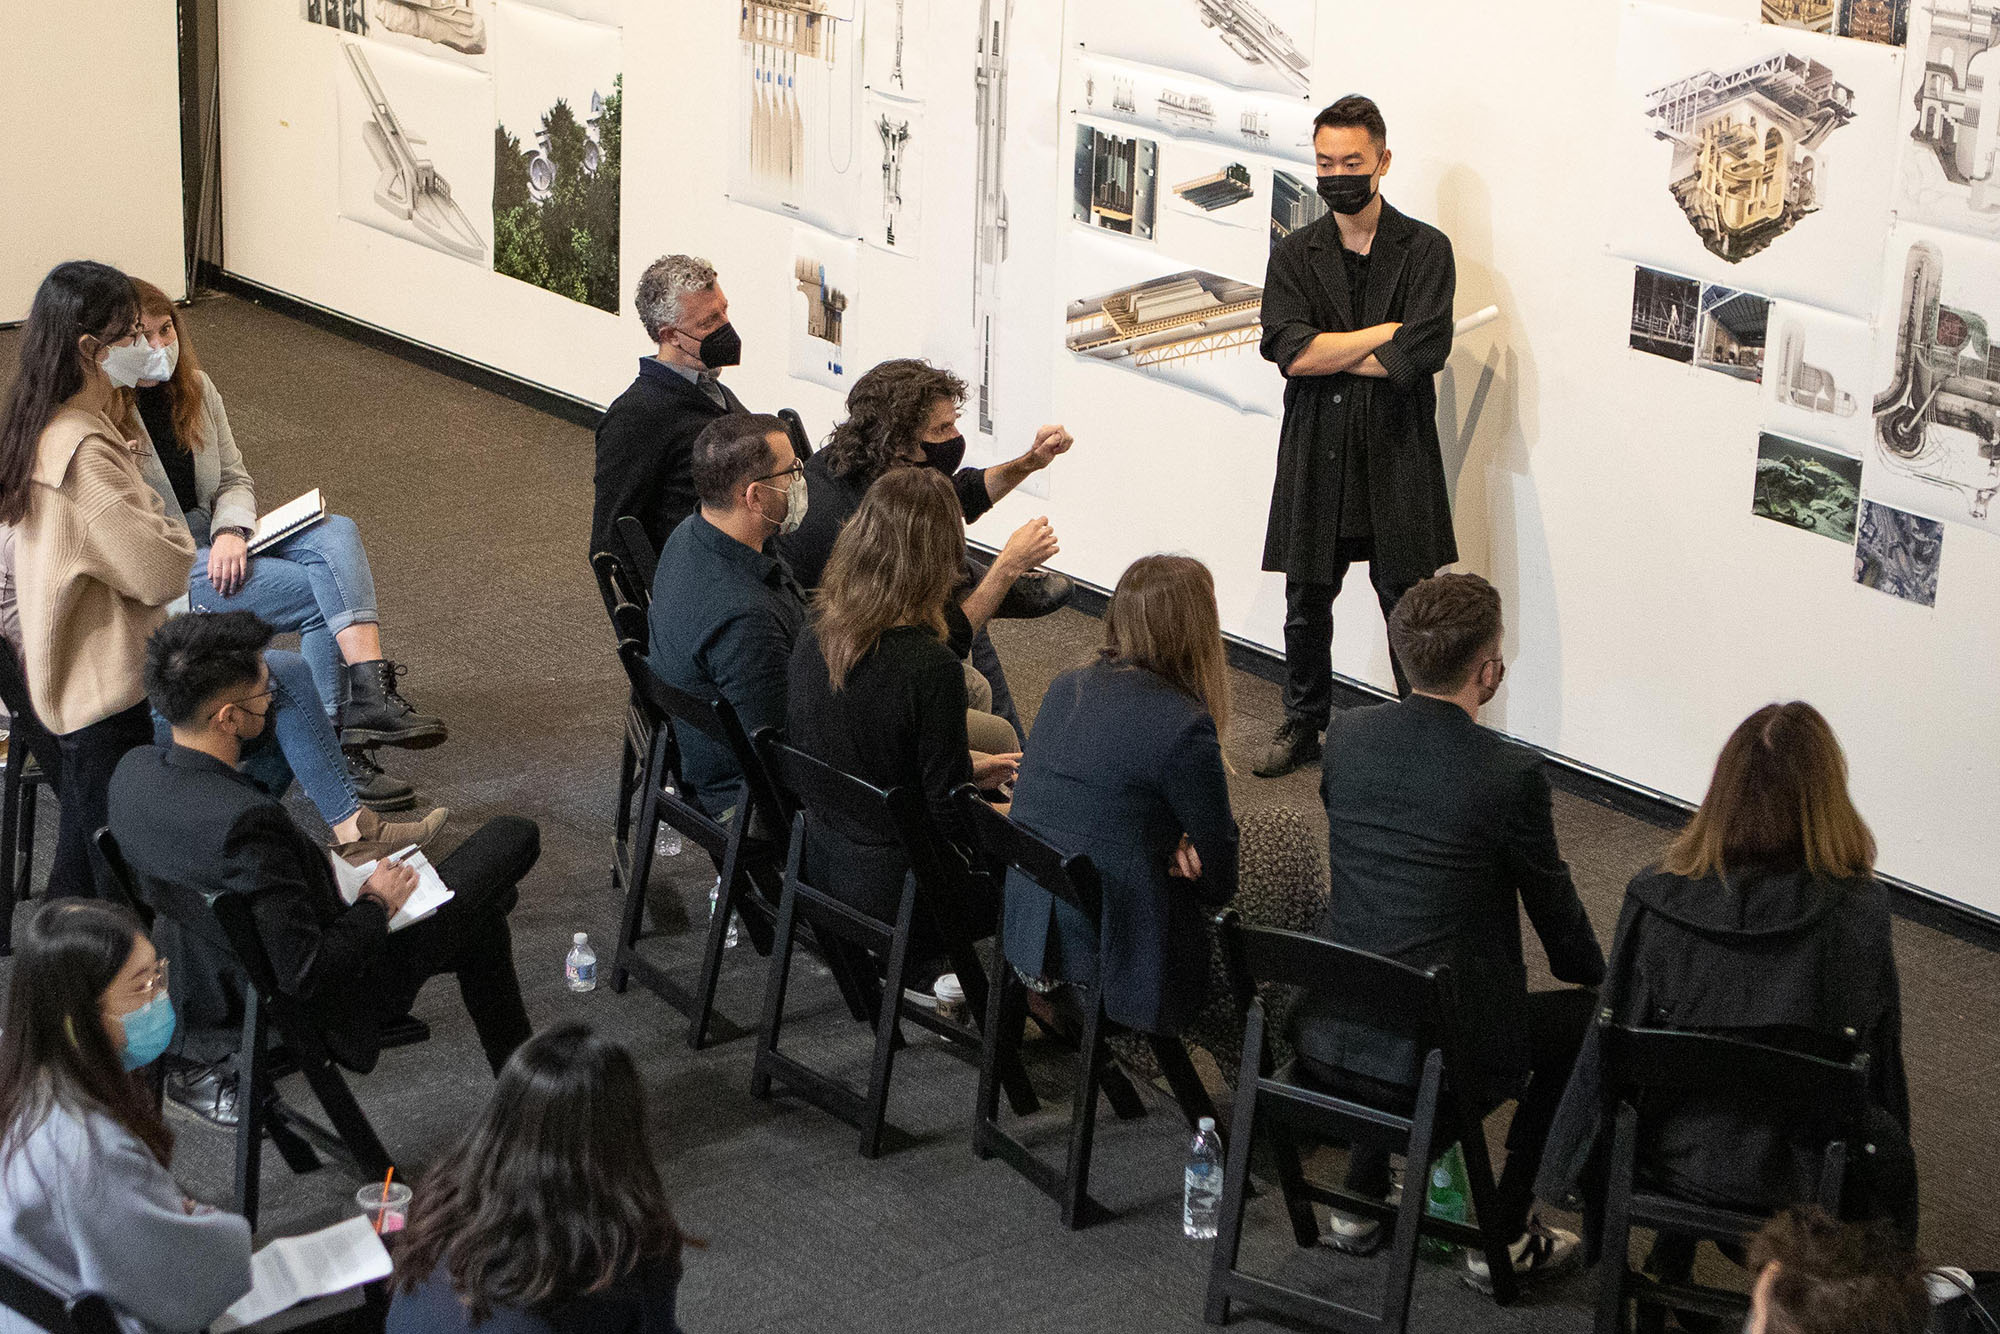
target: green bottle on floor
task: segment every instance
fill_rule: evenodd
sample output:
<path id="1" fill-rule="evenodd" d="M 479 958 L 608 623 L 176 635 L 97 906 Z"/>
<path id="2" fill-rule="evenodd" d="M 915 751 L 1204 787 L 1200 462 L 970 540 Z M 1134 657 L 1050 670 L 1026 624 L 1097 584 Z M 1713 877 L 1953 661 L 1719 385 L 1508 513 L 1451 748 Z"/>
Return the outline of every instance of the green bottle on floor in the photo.
<path id="1" fill-rule="evenodd" d="M 1429 1216 L 1461 1224 L 1468 1222 L 1469 1185 L 1461 1147 L 1455 1143 L 1431 1166 L 1427 1194 L 1426 1211 Z M 1449 1258 L 1459 1249 L 1453 1243 L 1429 1236 L 1423 1236 L 1422 1245 L 1425 1252 L 1437 1258 Z"/>

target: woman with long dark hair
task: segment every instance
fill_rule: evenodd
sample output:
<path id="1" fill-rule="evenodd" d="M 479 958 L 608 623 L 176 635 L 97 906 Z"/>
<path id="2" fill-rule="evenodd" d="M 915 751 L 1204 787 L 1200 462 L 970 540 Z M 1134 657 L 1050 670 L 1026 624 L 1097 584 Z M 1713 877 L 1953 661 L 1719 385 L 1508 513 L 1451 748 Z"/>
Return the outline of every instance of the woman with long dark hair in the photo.
<path id="1" fill-rule="evenodd" d="M 137 384 L 152 354 L 139 328 L 139 305 L 130 280 L 113 267 L 74 260 L 54 267 L 36 292 L 21 345 L 18 374 L 0 422 L 0 523 L 16 527 L 15 577 L 26 674 L 36 713 L 61 744 L 59 835 L 48 888 L 52 896 L 90 894 L 94 885 L 85 840 L 106 821 L 106 794 L 112 772 L 124 752 L 151 741 L 153 730 L 141 676 L 147 637 L 185 590 L 195 546 L 186 528 L 169 520 L 139 472 L 133 448 L 113 418 L 118 392 Z"/>
<path id="2" fill-rule="evenodd" d="M 250 1288 L 250 1229 L 245 1219 L 196 1205 L 182 1196 L 168 1168 L 173 1138 L 157 1113 L 141 1070 L 166 1050 L 176 1023 L 166 986 L 166 968 L 130 911 L 106 904 L 65 899 L 44 904 L 17 938 L 0 1046 L 0 1255 L 46 1285 L 67 1293 L 95 1292 L 107 1298 L 130 1330 L 192 1331 L 204 1328 Z"/>
<path id="3" fill-rule="evenodd" d="M 1006 881 L 1006 953 L 1015 966 L 1048 979 L 1098 986 L 1110 1019 L 1138 1031 L 1173 1035 L 1201 1009 L 1206 997 L 1210 948 L 1208 916 L 1236 892 L 1239 834 L 1231 810 L 1221 736 L 1230 719 L 1227 669 L 1211 572 L 1199 561 L 1187 556 L 1155 555 L 1136 560 L 1120 577 L 1105 618 L 1105 646 L 1091 663 L 1057 677 L 1044 697 L 1014 790 L 1011 817 L 1069 854 L 1089 854 L 1102 879 L 1102 917 L 1095 934 L 1078 914 L 1015 872 Z"/>
<path id="4" fill-rule="evenodd" d="M 388 1334 L 444 1334 L 476 1328 L 489 1334 L 562 1334 L 676 1334 L 675 1301 L 684 1242 L 647 1145 L 644 1089 L 627 1050 L 572 1022 L 533 1036 L 510 1056 L 483 1114 L 417 1185 L 397 1256 Z"/>

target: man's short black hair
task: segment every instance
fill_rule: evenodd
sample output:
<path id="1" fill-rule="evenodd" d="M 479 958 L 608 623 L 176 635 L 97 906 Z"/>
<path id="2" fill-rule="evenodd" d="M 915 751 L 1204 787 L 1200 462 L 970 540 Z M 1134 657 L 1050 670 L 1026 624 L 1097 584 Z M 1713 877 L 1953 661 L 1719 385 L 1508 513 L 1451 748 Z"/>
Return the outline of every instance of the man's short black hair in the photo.
<path id="1" fill-rule="evenodd" d="M 1365 95 L 1352 94 L 1342 97 L 1322 110 L 1313 121 L 1315 137 L 1320 128 L 1360 128 L 1366 130 L 1378 152 L 1387 149 L 1386 123 L 1376 103 Z"/>
<path id="2" fill-rule="evenodd" d="M 151 705 L 173 726 L 191 726 L 203 715 L 203 706 L 231 688 L 255 683 L 260 677 L 262 654 L 274 635 L 274 628 L 250 611 L 181 614 L 166 621 L 149 638 L 143 679 Z"/>
<path id="3" fill-rule="evenodd" d="M 774 470 L 774 453 L 768 437 L 786 434 L 785 424 L 774 415 L 732 413 L 712 421 L 697 437 L 692 448 L 691 473 L 700 502 L 719 508 L 729 507 L 745 484 Z"/>

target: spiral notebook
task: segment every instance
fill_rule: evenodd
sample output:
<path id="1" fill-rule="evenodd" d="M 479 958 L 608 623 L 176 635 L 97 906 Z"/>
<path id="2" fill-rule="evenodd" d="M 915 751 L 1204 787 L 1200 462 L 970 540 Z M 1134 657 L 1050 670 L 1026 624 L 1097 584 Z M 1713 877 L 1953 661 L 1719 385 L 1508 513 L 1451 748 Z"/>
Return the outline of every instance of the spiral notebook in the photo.
<path id="1" fill-rule="evenodd" d="M 321 489 L 315 488 L 264 515 L 259 521 L 247 545 L 250 553 L 255 554 L 323 519 L 326 515 Z"/>

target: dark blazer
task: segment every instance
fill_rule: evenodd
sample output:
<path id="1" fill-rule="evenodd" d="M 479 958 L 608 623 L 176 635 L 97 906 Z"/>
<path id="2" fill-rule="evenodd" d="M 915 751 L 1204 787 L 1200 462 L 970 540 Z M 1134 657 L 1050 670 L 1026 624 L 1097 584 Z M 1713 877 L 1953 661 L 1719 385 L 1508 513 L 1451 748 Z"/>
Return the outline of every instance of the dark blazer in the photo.
<path id="1" fill-rule="evenodd" d="M 805 753 L 884 789 L 910 787 L 923 793 L 937 829 L 963 846 L 962 826 L 950 800 L 951 792 L 973 778 L 965 717 L 967 698 L 962 665 L 930 631 L 919 626 L 892 629 L 850 670 L 841 690 L 833 691 L 816 632 L 809 626 L 801 637 L 790 663 L 787 740 Z M 812 823 L 805 859 L 808 877 L 827 892 L 880 919 L 894 919 L 909 866 L 903 847 L 831 816 Z"/>
<path id="2" fill-rule="evenodd" d="M 1328 726 L 1322 796 L 1328 812 L 1331 892 L 1322 935 L 1421 968 L 1450 964 L 1478 1094 L 1511 1097 L 1527 1067 L 1521 1014 L 1527 986 L 1518 910 L 1524 906 L 1559 981 L 1595 986 L 1604 975 L 1604 957 L 1556 844 L 1550 788 L 1537 755 L 1481 726 L 1456 704 L 1416 694 L 1402 701 L 1342 711 Z M 1415 1083 L 1418 1054 L 1410 1044 L 1380 1032 L 1322 1017 L 1308 1000 L 1298 1020 L 1298 1050 L 1324 1064 L 1393 1083 Z"/>
<path id="3" fill-rule="evenodd" d="M 1044 697 L 1019 771 L 1011 817 L 1067 854 L 1088 854 L 1102 880 L 1102 914 L 1095 938 L 1084 918 L 1016 872 L 1010 872 L 1005 889 L 1005 939 L 1010 962 L 1027 973 L 1079 983 L 1100 984 L 1107 1015 L 1116 1022 L 1145 1032 L 1176 1033 L 1206 1002 L 1210 954 L 1209 915 L 1234 895 L 1237 881 L 1238 836 L 1214 721 L 1202 705 L 1147 669 L 1102 661 L 1058 676 Z M 1166 874 L 1173 852 L 1185 832 L 1202 862 L 1202 876 L 1193 882 Z"/>
<path id="4" fill-rule="evenodd" d="M 1341 508 L 1332 492 L 1340 473 L 1332 453 L 1346 446 L 1356 415 L 1365 450 L 1377 582 L 1411 584 L 1458 559 L 1436 423 L 1435 376 L 1451 353 L 1456 270 L 1451 244 L 1440 230 L 1402 215 L 1385 201 L 1371 247 L 1365 291 L 1350 293 L 1336 219 L 1330 214 L 1278 241 L 1268 260 L 1262 307 L 1262 355 L 1283 370 L 1322 332 L 1348 332 L 1395 320 L 1403 327 L 1375 353 L 1387 379 L 1348 374 L 1290 377 L 1286 383 L 1276 473 L 1262 566 L 1300 581 L 1326 583 L 1334 580 Z"/>
<path id="5" fill-rule="evenodd" d="M 638 378 L 607 408 L 596 429 L 594 495 L 589 556 L 607 549 L 618 518 L 630 514 L 642 523 L 656 552 L 676 526 L 699 506 L 691 475 L 692 442 L 711 421 L 727 414 L 748 411 L 726 385 L 720 388 L 728 407 L 720 406 L 677 371 L 651 356 L 640 358 Z"/>
<path id="6" fill-rule="evenodd" d="M 1870 1055 L 1871 1154 L 1852 1156 L 1847 1204 L 1859 1216 L 1891 1216 L 1915 1236 L 1916 1182 L 1909 1143 L 1910 1109 L 1901 1039 L 1900 990 L 1886 892 L 1875 880 L 1822 881 L 1797 868 L 1751 867 L 1696 881 L 1648 868 L 1628 885 L 1601 1003 L 1619 1023 L 1721 1034 L 1843 1061 L 1859 1050 Z M 1683 1100 L 1673 1107 L 1649 1107 L 1644 1170 L 1680 1195 L 1748 1206 L 1774 1207 L 1812 1189 L 1819 1157 L 1744 1107 Z M 1558 1203 L 1594 1196 L 1600 1185 L 1587 1174 L 1593 1149 L 1603 1137 L 1601 1037 L 1591 1027 L 1549 1138 L 1537 1192 Z"/>
<path id="7" fill-rule="evenodd" d="M 675 1315 L 680 1265 L 657 1257 L 642 1261 L 638 1267 L 600 1292 L 586 1293 L 563 1305 L 532 1312 L 512 1307 L 494 1309 L 487 1320 L 475 1326 L 444 1272 L 435 1271 L 413 1291 L 395 1295 L 386 1320 L 386 1334 L 458 1334 L 477 1330 L 479 1334 L 680 1334 Z"/>
<path id="8" fill-rule="evenodd" d="M 387 919 L 379 903 L 365 899 L 350 907 L 341 898 L 326 852 L 295 825 L 282 806 L 245 776 L 211 756 L 175 745 L 138 747 L 120 759 L 109 789 L 110 827 L 145 896 L 153 883 L 176 885 L 213 897 L 227 893 L 245 894 L 282 989 L 299 1000 L 323 1030 L 335 1058 L 358 1073 L 372 1069 L 380 1050 L 380 1015 L 371 1004 L 370 976 L 387 940 Z M 214 1018 L 188 1015 L 190 1024 Z"/>

